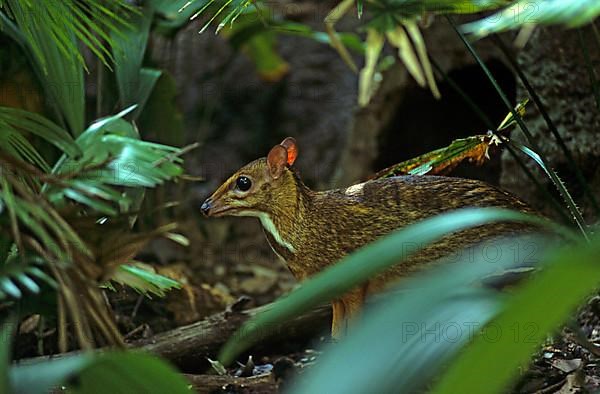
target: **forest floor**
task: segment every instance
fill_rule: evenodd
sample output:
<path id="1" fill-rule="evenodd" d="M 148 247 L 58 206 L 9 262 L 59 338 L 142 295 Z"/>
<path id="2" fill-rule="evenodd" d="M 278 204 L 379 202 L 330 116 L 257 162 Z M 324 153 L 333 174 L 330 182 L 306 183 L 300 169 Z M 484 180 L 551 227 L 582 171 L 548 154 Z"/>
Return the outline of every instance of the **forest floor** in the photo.
<path id="1" fill-rule="evenodd" d="M 170 332 L 197 322 L 227 319 L 227 312 L 237 305 L 247 309 L 269 303 L 293 289 L 296 282 L 285 266 L 277 259 L 266 242 L 258 223 L 250 219 L 214 221 L 208 231 L 199 224 L 197 218 L 191 218 L 181 224 L 182 231 L 191 241 L 189 248 L 182 248 L 169 241 L 157 240 L 148 245 L 139 258 L 155 267 L 157 271 L 182 283 L 182 289 L 170 291 L 164 298 L 142 296 L 131 289 L 117 286 L 115 291 L 107 291 L 121 332 L 129 343 L 152 341 L 156 334 Z M 318 362 L 319 348 L 328 341 L 329 315 L 322 315 L 317 330 L 307 331 L 307 336 L 295 335 L 288 340 L 271 342 L 267 337 L 262 345 L 242 357 L 243 362 L 226 369 L 226 375 L 220 376 L 207 360 L 217 358 L 216 352 L 227 338 L 219 338 L 212 348 L 215 354 L 201 354 L 189 365 L 176 365 L 187 375 L 199 392 L 226 393 L 276 392 L 281 390 L 302 370 Z M 600 348 L 593 344 L 600 342 L 600 296 L 579 312 L 576 325 L 578 330 L 566 328 L 552 338 L 539 351 L 529 369 L 523 371 L 520 380 L 514 389 L 514 393 L 553 393 L 566 394 L 596 392 L 600 387 Z M 34 340 L 21 340 L 21 356 L 38 356 Z M 24 330 L 21 337 L 32 336 L 35 332 Z M 51 342 L 53 334 L 45 340 Z"/>

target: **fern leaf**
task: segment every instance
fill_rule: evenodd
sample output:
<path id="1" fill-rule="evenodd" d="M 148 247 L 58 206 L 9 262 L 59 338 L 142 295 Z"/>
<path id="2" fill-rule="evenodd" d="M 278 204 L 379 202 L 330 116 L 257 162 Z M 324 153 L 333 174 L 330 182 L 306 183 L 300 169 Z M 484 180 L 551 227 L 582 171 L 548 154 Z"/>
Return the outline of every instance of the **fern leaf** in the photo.
<path id="1" fill-rule="evenodd" d="M 140 293 L 150 298 L 152 294 L 163 297 L 168 290 L 181 288 L 181 284 L 174 280 L 165 276 L 155 273 L 153 267 L 135 261 L 135 264 L 128 264 L 120 266 L 111 278 L 112 281 L 131 287 Z"/>
<path id="2" fill-rule="evenodd" d="M 19 299 L 28 293 L 33 294 L 38 294 L 41 290 L 41 282 L 54 288 L 58 287 L 57 283 L 49 276 L 42 271 L 39 267 L 31 263 L 25 265 L 12 261 L 0 267 L 0 299 L 8 299 L 6 298 Z"/>

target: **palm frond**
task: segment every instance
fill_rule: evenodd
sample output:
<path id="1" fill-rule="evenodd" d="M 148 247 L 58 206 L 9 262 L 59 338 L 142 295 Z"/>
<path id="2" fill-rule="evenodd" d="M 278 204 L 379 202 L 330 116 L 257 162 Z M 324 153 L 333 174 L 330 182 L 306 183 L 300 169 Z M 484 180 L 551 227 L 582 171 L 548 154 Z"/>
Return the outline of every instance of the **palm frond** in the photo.
<path id="1" fill-rule="evenodd" d="M 58 284 L 37 265 L 39 264 L 31 263 L 24 264 L 13 261 L 0 265 L 0 301 L 8 298 L 19 299 L 23 296 L 23 292 L 38 294 L 41 289 L 40 283 L 42 282 L 52 287 L 56 288 Z"/>
<path id="2" fill-rule="evenodd" d="M 4 119 L 0 119 L 0 150 L 5 152 L 21 160 L 26 161 L 46 172 L 50 172 L 50 166 L 37 150 L 21 132 L 10 125 Z"/>
<path id="3" fill-rule="evenodd" d="M 132 208 L 137 208 L 142 197 L 137 187 L 153 187 L 182 173 L 179 155 L 182 151 L 177 148 L 141 141 L 133 125 L 121 119 L 127 112 L 95 122 L 74 143 L 65 131 L 39 117 L 31 116 L 27 113 L 7 111 L 11 115 L 26 115 L 24 124 L 32 131 L 65 147 L 73 154 L 82 153 L 77 156 L 65 154 L 56 164 L 52 174 L 46 173 L 44 168 L 28 164 L 9 150 L 0 156 L 0 162 L 7 171 L 0 179 L 0 198 L 12 219 L 12 233 L 14 241 L 19 241 L 19 228 L 27 230 L 30 235 L 25 241 L 33 243 L 46 254 L 60 260 L 70 261 L 73 252 L 77 250 L 88 256 L 86 245 L 66 220 L 56 211 L 56 207 L 65 207 L 68 199 L 87 206 L 101 214 L 115 215 L 121 212 L 130 212 Z M 24 176 L 45 183 L 41 190 L 22 182 Z M 1 135 L 18 136 L 27 141 L 19 132 Z M 126 186 L 126 190 L 114 188 Z"/>
<path id="4" fill-rule="evenodd" d="M 253 4 L 253 0 L 226 0 L 217 2 L 216 0 L 207 0 L 205 3 L 190 19 L 194 19 L 209 9 L 212 5 L 216 5 L 216 10 L 213 15 L 203 26 L 200 31 L 200 33 L 204 32 L 219 16 L 223 15 L 216 30 L 217 33 L 228 24 L 233 24 L 236 20 L 249 6 Z M 188 2 L 191 6 L 192 1 Z"/>
<path id="5" fill-rule="evenodd" d="M 44 16 L 37 14 L 41 9 L 34 8 L 33 13 L 26 13 L 21 9 L 26 3 L 15 2 L 18 10 L 17 14 L 22 16 L 22 20 L 14 22 L 0 12 L 1 27 L 3 31 L 9 33 L 14 40 L 20 44 L 31 62 L 48 99 L 47 101 L 54 111 L 58 120 L 75 136 L 83 130 L 84 122 L 85 99 L 84 94 L 84 79 L 81 55 L 77 47 L 77 40 L 72 31 L 65 31 L 61 38 L 61 42 L 55 39 L 51 31 L 51 25 L 44 24 L 42 20 L 35 20 Z M 63 41 L 69 41 L 75 50 L 65 52 Z M 20 23 L 27 24 L 26 30 L 22 30 Z"/>
<path id="6" fill-rule="evenodd" d="M 291 35 L 303 37 L 325 44 L 334 45 L 334 41 L 327 33 L 313 30 L 310 26 L 301 23 L 293 22 L 272 17 L 273 11 L 263 6 L 256 6 L 246 12 L 238 18 L 237 22 L 224 30 L 225 35 L 233 48 L 239 50 L 243 50 L 255 64 L 259 76 L 268 81 L 277 81 L 287 74 L 289 67 L 287 63 L 279 54 L 277 48 L 277 35 Z M 349 33 L 335 34 L 334 40 L 340 41 L 344 46 L 360 53 L 364 52 L 364 46 L 357 34 Z"/>
<path id="7" fill-rule="evenodd" d="M 24 176 L 43 176 L 42 172 L 36 168 L 7 155 L 1 154 L 0 162 L 7 171 L 0 178 L 0 198 L 8 212 L 11 224 L 11 236 L 21 251 L 24 251 L 23 244 L 50 260 L 55 261 L 69 262 L 75 252 L 85 255 L 91 254 L 80 237 L 55 209 L 45 197 L 22 181 Z"/>
<path id="8" fill-rule="evenodd" d="M 111 278 L 112 281 L 131 287 L 141 294 L 150 298 L 152 294 L 163 297 L 167 291 L 181 288 L 181 284 L 174 280 L 165 276 L 155 273 L 151 266 L 136 262 L 132 264 L 121 265 L 115 272 Z"/>
<path id="9" fill-rule="evenodd" d="M 19 132 L 24 134 L 30 133 L 39 137 L 52 144 L 65 153 L 70 156 L 76 156 L 82 153 L 80 149 L 67 131 L 46 118 L 40 115 L 27 111 L 19 109 L 6 107 L 0 107 L 0 128 L 3 132 L 1 138 L 5 139 L 5 142 L 10 143 L 8 136 L 14 133 Z"/>
<path id="10" fill-rule="evenodd" d="M 40 28 L 48 34 L 47 39 L 52 40 L 59 49 L 63 57 L 70 57 L 73 53 L 80 65 L 85 66 L 85 61 L 80 52 L 76 41 L 72 39 L 73 34 L 76 39 L 84 44 L 101 60 L 107 65 L 112 58 L 109 48 L 114 44 L 109 33 L 119 30 L 127 26 L 127 21 L 120 15 L 131 12 L 135 9 L 126 1 L 115 1 L 107 2 L 96 0 L 77 1 L 73 0 L 55 1 L 5 0 L 0 2 L 0 6 L 19 28 L 25 41 L 32 51 L 36 59 L 40 62 L 42 69 L 47 71 L 48 63 L 52 61 L 40 40 Z"/>
<path id="11" fill-rule="evenodd" d="M 135 12 L 134 8 L 122 0 L 107 3 L 98 0 L 35 2 L 28 0 L 5 0 L 0 4 L 4 12 L 0 11 L 0 28 L 22 46 L 31 61 L 48 98 L 48 102 L 53 108 L 59 120 L 67 127 L 74 137 L 83 131 L 85 122 L 84 59 L 79 47 L 80 42 L 88 46 L 97 57 L 107 65 L 112 58 L 109 48 L 115 45 L 113 35 L 129 26 L 119 14 Z"/>
<path id="12" fill-rule="evenodd" d="M 68 199 L 88 206 L 103 214 L 114 215 L 119 212 L 127 212 L 136 205 L 134 189 L 122 191 L 111 187 L 116 186 L 132 188 L 157 186 L 167 180 L 182 174 L 179 155 L 182 151 L 178 148 L 142 141 L 133 125 L 121 118 L 134 109 L 134 106 L 114 116 L 103 119 L 93 124 L 77 138 L 76 143 L 83 154 L 76 159 L 65 155 L 59 159 L 52 172 L 54 176 L 61 180 L 60 184 L 47 184 L 44 190 L 50 200 L 56 203 L 64 202 Z"/>

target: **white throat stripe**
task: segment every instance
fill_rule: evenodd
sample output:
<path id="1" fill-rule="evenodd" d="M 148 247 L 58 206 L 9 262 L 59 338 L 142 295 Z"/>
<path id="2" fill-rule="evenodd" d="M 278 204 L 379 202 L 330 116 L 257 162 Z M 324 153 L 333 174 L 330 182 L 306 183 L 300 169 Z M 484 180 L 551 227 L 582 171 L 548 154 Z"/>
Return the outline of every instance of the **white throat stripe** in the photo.
<path id="1" fill-rule="evenodd" d="M 259 218 L 260 221 L 265 230 L 269 233 L 280 246 L 284 247 L 290 251 L 290 252 L 295 253 L 296 251 L 292 244 L 283 239 L 281 235 L 278 231 L 269 215 L 267 213 L 254 211 L 243 211 L 239 212 L 237 216 L 250 216 Z"/>

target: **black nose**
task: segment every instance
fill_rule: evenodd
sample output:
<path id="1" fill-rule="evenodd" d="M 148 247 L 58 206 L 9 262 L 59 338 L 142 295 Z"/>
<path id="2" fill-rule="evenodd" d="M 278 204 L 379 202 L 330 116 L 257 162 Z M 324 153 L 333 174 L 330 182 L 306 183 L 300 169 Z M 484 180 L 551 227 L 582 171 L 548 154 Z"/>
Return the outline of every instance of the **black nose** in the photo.
<path id="1" fill-rule="evenodd" d="M 200 208 L 203 214 L 207 216 L 208 216 L 210 210 L 212 206 L 212 202 L 210 198 L 208 198 L 208 199 L 204 201 Z"/>

